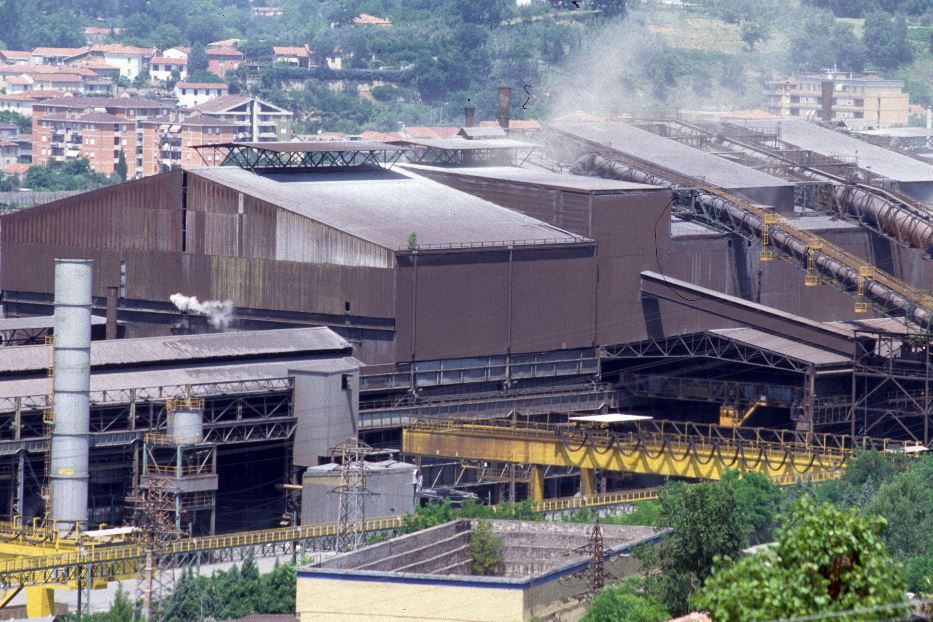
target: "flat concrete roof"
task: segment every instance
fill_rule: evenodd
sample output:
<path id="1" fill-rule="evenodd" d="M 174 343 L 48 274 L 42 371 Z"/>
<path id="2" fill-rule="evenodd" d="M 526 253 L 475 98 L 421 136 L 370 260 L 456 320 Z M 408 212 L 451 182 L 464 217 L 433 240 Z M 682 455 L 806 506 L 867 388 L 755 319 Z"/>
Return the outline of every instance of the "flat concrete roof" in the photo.
<path id="1" fill-rule="evenodd" d="M 509 181 L 522 184 L 533 185 L 589 193 L 609 194 L 636 191 L 670 191 L 665 187 L 594 177 L 554 172 L 541 169 L 533 169 L 511 166 L 467 167 L 449 167 L 414 164 L 404 164 L 403 167 L 415 171 L 422 170 L 472 178 L 499 181 Z"/>
<path id="2" fill-rule="evenodd" d="M 750 127 L 779 130 L 781 140 L 801 148 L 825 155 L 855 159 L 858 166 L 865 168 L 874 173 L 893 180 L 907 182 L 933 182 L 933 165 L 867 142 L 846 134 L 823 127 L 815 123 L 799 120 L 736 120 L 736 122 Z"/>
<path id="3" fill-rule="evenodd" d="M 683 175 L 704 180 L 712 185 L 727 189 L 789 187 L 794 185 L 787 181 L 730 161 L 726 159 L 688 146 L 627 124 L 615 122 L 603 123 L 557 124 L 556 129 L 570 133 Z"/>

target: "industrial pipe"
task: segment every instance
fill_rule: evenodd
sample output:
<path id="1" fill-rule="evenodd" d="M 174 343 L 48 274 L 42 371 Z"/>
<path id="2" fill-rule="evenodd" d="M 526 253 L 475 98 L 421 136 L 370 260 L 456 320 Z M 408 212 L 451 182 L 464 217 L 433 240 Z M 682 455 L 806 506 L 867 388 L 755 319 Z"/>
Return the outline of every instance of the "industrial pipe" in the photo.
<path id="1" fill-rule="evenodd" d="M 86 522 L 88 517 L 90 350 L 91 334 L 92 276 L 93 261 L 81 259 L 56 259 L 55 267 L 53 400 L 54 414 L 54 426 L 52 431 L 50 472 L 51 488 L 51 516 L 59 532 L 66 533 Z"/>
<path id="2" fill-rule="evenodd" d="M 808 252 L 813 259 L 814 266 L 820 273 L 835 280 L 847 290 L 855 291 L 863 278 L 859 273 L 858 266 L 849 265 L 818 249 L 813 249 L 806 241 L 775 225 L 768 225 L 770 244 L 787 255 L 794 258 L 802 265 L 806 265 Z M 644 172 L 622 162 L 611 160 L 591 153 L 580 157 L 571 170 L 639 183 L 649 183 L 677 190 L 687 190 L 682 186 L 656 175 Z M 880 282 L 870 279 L 864 279 L 864 296 L 883 309 L 897 311 L 919 326 L 928 329 L 933 328 L 933 313 L 919 304 Z M 719 221 L 733 223 L 733 227 L 746 237 L 759 238 L 765 224 L 759 216 L 740 205 L 721 196 L 700 192 L 695 199 Z"/>

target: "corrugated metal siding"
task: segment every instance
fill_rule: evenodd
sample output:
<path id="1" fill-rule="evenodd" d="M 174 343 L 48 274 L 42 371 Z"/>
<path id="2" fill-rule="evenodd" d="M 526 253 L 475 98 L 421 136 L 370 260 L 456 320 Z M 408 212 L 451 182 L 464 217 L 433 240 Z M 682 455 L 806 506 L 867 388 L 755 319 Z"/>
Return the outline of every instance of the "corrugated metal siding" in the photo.
<path id="1" fill-rule="evenodd" d="M 394 264 L 392 252 L 386 249 L 313 221 L 300 215 L 278 209 L 276 216 L 276 234 L 275 257 L 280 260 L 335 264 L 340 265 L 391 268 Z"/>
<path id="2" fill-rule="evenodd" d="M 558 221 L 553 224 L 562 228 L 589 236 L 593 235 L 590 224 L 590 214 L 592 195 L 565 191 L 561 191 L 559 196 Z"/>

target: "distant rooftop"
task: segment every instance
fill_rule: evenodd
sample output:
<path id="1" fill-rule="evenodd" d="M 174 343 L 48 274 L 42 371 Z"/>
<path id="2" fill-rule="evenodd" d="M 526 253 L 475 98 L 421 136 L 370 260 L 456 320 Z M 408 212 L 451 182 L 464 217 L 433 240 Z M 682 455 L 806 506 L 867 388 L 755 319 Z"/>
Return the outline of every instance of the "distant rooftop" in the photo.
<path id="1" fill-rule="evenodd" d="M 792 184 L 784 180 L 657 135 L 625 123 L 609 122 L 605 123 L 578 123 L 557 125 L 558 129 L 651 163 L 655 165 L 686 176 L 704 180 L 713 185 L 728 189 L 788 187 Z"/>
<path id="2" fill-rule="evenodd" d="M 883 177 L 902 182 L 926 182 L 933 181 L 933 165 L 839 132 L 823 127 L 818 124 L 800 120 L 783 119 L 779 121 L 744 121 L 743 124 L 753 127 L 779 130 L 781 140 L 801 148 L 806 149 L 828 156 L 852 158 L 857 161 L 857 165 Z"/>
<path id="3" fill-rule="evenodd" d="M 623 192 L 668 190 L 656 186 L 602 178 L 553 172 L 539 169 L 530 169 L 512 166 L 462 167 L 450 169 L 414 164 L 405 164 L 404 167 L 413 171 L 440 172 L 461 176 L 487 180 L 503 180 L 517 183 L 590 193 L 613 194 Z"/>

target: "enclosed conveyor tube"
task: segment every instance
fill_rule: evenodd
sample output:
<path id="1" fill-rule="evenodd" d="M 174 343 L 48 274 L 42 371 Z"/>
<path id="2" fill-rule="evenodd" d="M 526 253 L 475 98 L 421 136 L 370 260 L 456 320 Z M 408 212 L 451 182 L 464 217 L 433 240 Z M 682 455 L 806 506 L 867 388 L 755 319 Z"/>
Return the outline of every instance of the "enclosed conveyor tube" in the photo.
<path id="1" fill-rule="evenodd" d="M 702 187 L 693 197 L 700 210 L 722 225 L 746 238 L 758 239 L 766 226 L 770 245 L 796 261 L 802 266 L 806 266 L 809 253 L 815 267 L 822 275 L 839 283 L 845 291 L 853 292 L 861 290 L 864 297 L 887 314 L 906 318 L 924 329 L 933 329 L 933 316 L 928 295 L 924 301 L 923 293 L 908 287 L 874 267 L 834 247 L 831 243 L 810 233 L 797 230 L 786 223 L 767 224 L 759 211 L 737 197 L 730 197 L 721 192 L 713 193 Z M 675 191 L 693 190 L 654 174 L 648 173 L 626 163 L 609 159 L 595 154 L 586 154 L 575 161 L 573 171 L 639 183 L 650 183 L 667 187 Z M 864 267 L 871 267 L 871 276 L 862 275 Z"/>
<path id="2" fill-rule="evenodd" d="M 919 249 L 928 256 L 933 256 L 933 211 L 920 204 L 914 205 L 904 199 L 892 195 L 883 189 L 859 183 L 848 183 L 844 178 L 801 163 L 795 162 L 765 148 L 747 144 L 726 136 L 718 136 L 719 142 L 731 150 L 755 159 L 769 166 L 789 166 L 804 178 L 815 181 L 832 183 L 833 197 L 842 210 L 841 216 L 848 217 L 896 240 L 906 247 Z M 686 124 L 688 128 L 701 132 L 699 128 Z"/>

